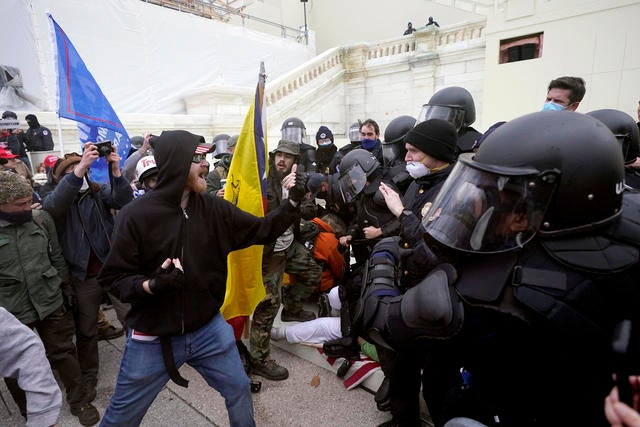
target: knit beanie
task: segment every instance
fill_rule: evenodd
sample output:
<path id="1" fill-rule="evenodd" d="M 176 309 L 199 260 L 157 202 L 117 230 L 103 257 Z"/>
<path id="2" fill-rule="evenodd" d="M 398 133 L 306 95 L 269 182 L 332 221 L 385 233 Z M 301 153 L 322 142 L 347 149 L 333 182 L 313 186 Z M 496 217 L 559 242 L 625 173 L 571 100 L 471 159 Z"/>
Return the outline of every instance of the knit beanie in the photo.
<path id="1" fill-rule="evenodd" d="M 404 142 L 409 144 L 426 154 L 437 159 L 449 163 L 454 163 L 457 141 L 457 135 L 455 127 L 447 121 L 440 119 L 431 119 L 420 123 L 410 130 L 405 137 Z"/>
<path id="2" fill-rule="evenodd" d="M 320 126 L 316 134 L 316 142 L 323 139 L 330 139 L 333 144 L 334 141 L 334 137 L 331 131 L 328 127 L 324 126 Z"/>
<path id="3" fill-rule="evenodd" d="M 22 198 L 29 197 L 33 194 L 33 189 L 27 180 L 18 174 L 10 171 L 2 171 L 0 174 L 0 205 L 8 204 L 9 203 Z"/>
<path id="4" fill-rule="evenodd" d="M 71 153 L 65 154 L 63 158 L 59 159 L 56 163 L 53 168 L 53 174 L 56 180 L 59 181 L 61 180 L 65 173 L 65 171 L 70 165 L 75 164 L 80 162 L 82 158 L 80 154 L 73 152 Z"/>

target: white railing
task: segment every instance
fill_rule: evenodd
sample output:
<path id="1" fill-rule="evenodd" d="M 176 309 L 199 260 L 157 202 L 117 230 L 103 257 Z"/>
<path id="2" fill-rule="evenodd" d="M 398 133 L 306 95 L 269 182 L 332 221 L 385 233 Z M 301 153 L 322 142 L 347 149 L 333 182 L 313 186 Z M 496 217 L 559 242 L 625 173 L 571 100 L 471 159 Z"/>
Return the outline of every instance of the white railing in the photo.
<path id="1" fill-rule="evenodd" d="M 267 82 L 265 97 L 267 106 L 271 105 L 301 89 L 305 86 L 321 77 L 326 77 L 328 73 L 334 74 L 343 70 L 343 66 L 344 48 L 334 48 L 328 50 L 299 67 L 271 82 Z"/>
<path id="2" fill-rule="evenodd" d="M 411 35 L 393 38 L 370 44 L 366 43 L 343 47 L 330 49 L 297 68 L 271 82 L 267 82 L 266 89 L 266 106 L 271 106 L 305 88 L 312 83 L 341 72 L 349 73 L 365 67 L 367 61 L 374 61 L 384 58 L 406 60 L 405 56 L 413 56 L 426 53 L 435 53 L 439 50 L 463 42 L 483 42 L 485 37 L 486 20 L 464 23 L 439 29 L 434 27 L 415 32 Z"/>

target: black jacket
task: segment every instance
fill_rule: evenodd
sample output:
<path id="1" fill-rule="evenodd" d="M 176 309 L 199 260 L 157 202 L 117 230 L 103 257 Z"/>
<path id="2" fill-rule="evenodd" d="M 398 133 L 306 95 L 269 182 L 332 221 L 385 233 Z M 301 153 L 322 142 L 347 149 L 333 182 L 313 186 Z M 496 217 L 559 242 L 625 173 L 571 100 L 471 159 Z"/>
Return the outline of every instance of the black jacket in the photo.
<path id="1" fill-rule="evenodd" d="M 241 210 L 225 200 L 202 193 L 191 193 L 186 209 L 182 211 L 180 203 L 194 151 L 197 145 L 204 142 L 203 138 L 185 131 L 165 132 L 152 143 L 158 168 L 158 180 L 156 188 L 127 205 L 118 215 L 112 249 L 98 278 L 101 285 L 112 291 L 124 301 L 133 304 L 126 320 L 128 326 L 152 335 L 176 335 L 194 331 L 206 324 L 219 311 L 225 296 L 227 272 L 227 256 L 229 252 L 256 244 L 266 244 L 284 232 L 289 225 L 299 219 L 298 210 L 287 202 L 263 218 L 256 217 Z M 185 284 L 181 290 L 169 295 L 150 295 L 143 290 L 142 282 L 151 278 L 165 259 L 179 257 L 184 268 Z"/>
<path id="2" fill-rule="evenodd" d="M 42 202 L 43 209 L 49 212 L 55 221 L 64 256 L 68 263 L 72 275 L 81 280 L 85 280 L 91 252 L 96 255 L 100 262 L 104 262 L 110 249 L 113 226 L 113 216 L 110 209 L 119 209 L 133 199 L 132 190 L 125 178 L 121 176 L 113 179 L 110 186 L 105 185 L 101 186 L 94 183 L 96 189 L 80 193 L 84 178 L 79 178 L 73 173 L 69 173 L 62 178 L 57 186 L 45 196 Z"/>

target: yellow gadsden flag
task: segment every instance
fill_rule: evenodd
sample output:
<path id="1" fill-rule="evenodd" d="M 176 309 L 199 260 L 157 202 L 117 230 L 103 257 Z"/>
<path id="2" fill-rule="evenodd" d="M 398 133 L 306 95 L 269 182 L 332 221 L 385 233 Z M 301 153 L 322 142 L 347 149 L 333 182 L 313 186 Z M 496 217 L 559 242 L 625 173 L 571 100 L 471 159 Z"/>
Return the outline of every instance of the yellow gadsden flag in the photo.
<path id="1" fill-rule="evenodd" d="M 241 209 L 256 216 L 263 217 L 266 211 L 266 180 L 268 164 L 267 157 L 268 152 L 263 107 L 265 78 L 264 63 L 261 63 L 259 77 L 254 100 L 246 116 L 232 159 L 225 189 L 225 199 L 229 201 Z M 228 273 L 225 299 L 221 309 L 223 316 L 228 320 L 238 317 L 250 316 L 258 304 L 265 296 L 265 292 L 262 277 L 262 258 L 263 246 L 255 245 L 248 248 L 230 253 L 228 257 Z"/>

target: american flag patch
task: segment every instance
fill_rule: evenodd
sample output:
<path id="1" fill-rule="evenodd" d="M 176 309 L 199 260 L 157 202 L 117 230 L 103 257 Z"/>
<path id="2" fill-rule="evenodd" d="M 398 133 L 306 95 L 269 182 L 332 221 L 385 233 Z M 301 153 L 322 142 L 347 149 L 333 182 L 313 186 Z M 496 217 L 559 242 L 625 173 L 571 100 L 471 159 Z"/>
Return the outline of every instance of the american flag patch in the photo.
<path id="1" fill-rule="evenodd" d="M 198 145 L 195 150 L 195 154 L 205 154 L 210 152 L 212 148 L 212 146 L 210 145 Z"/>

